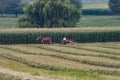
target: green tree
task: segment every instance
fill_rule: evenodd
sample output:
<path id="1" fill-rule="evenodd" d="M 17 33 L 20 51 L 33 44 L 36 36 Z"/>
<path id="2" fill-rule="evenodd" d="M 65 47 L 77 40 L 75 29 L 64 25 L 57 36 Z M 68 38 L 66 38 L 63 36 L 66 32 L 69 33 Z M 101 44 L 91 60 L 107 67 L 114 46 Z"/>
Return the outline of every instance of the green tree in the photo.
<path id="1" fill-rule="evenodd" d="M 80 18 L 80 13 L 79 9 L 72 5 L 69 0 L 40 0 L 36 2 L 35 2 L 32 4 L 27 5 L 25 9 L 25 16 L 27 17 L 20 18 L 18 21 L 18 26 L 21 27 L 39 27 L 37 28 L 41 27 L 41 28 L 45 27 L 49 28 L 54 27 L 74 27 L 76 24 L 78 20 L 79 22 Z"/>
<path id="2" fill-rule="evenodd" d="M 112 13 L 116 14 L 120 14 L 120 0 L 109 0 L 109 7 Z"/>
<path id="3" fill-rule="evenodd" d="M 6 9 L 7 12 L 10 13 L 8 12 L 14 13 L 16 17 L 19 15 L 17 14 L 23 10 L 23 3 L 22 5 L 21 0 L 8 0 L 8 5 Z"/>
<path id="4" fill-rule="evenodd" d="M 22 5 L 21 0 L 0 0 L 0 9 L 1 17 L 3 13 L 14 13 L 16 16 L 17 17 L 18 12 L 22 11 L 23 9 L 22 10 L 23 4 Z"/>
<path id="5" fill-rule="evenodd" d="M 0 11 L 1 17 L 3 17 L 3 13 L 4 13 L 7 6 L 6 2 L 7 4 L 7 1 L 5 0 L 0 0 Z"/>
<path id="6" fill-rule="evenodd" d="M 70 0 L 72 4 L 76 5 L 77 8 L 81 8 L 82 7 L 82 3 L 81 0 Z"/>

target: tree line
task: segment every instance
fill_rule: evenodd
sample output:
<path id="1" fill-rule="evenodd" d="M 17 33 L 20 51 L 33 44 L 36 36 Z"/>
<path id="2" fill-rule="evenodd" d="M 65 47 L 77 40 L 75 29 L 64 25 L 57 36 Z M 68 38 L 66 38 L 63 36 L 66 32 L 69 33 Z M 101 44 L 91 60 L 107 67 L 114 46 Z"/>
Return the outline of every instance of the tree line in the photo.
<path id="1" fill-rule="evenodd" d="M 3 14 L 15 14 L 16 18 L 18 14 L 23 14 L 24 13 L 24 9 L 22 8 L 28 3 L 25 3 L 21 0 L 0 0 L 0 16 L 3 17 Z M 81 0 L 71 0 L 71 3 L 76 4 L 78 5 L 76 5 L 79 9 L 81 6 Z M 36 0 L 36 1 L 37 1 L 38 0 Z"/>
<path id="2" fill-rule="evenodd" d="M 109 8 L 113 14 L 119 14 L 120 16 L 120 0 L 109 0 Z"/>
<path id="3" fill-rule="evenodd" d="M 16 18 L 17 16 L 17 14 L 23 13 L 23 8 L 25 5 L 26 4 L 21 1 L 23 0 L 0 0 L 0 11 L 1 17 L 2 17 L 4 13 L 11 14 L 15 14 Z M 116 14 L 120 14 L 120 0 L 109 0 L 108 5 L 109 3 L 109 8 L 111 12 L 111 13 Z M 81 0 L 70 0 L 72 4 L 75 4 L 77 8 L 80 8 L 82 5 Z M 89 12 L 89 11 L 90 10 L 86 11 Z M 92 11 L 91 9 L 90 11 Z"/>
<path id="4" fill-rule="evenodd" d="M 19 13 L 23 13 L 23 9 L 24 5 L 21 1 L 22 0 L 0 0 L 0 13 L 2 18 L 4 13 L 5 15 L 5 13 L 8 14 L 15 14 L 16 18 L 17 17 Z"/>

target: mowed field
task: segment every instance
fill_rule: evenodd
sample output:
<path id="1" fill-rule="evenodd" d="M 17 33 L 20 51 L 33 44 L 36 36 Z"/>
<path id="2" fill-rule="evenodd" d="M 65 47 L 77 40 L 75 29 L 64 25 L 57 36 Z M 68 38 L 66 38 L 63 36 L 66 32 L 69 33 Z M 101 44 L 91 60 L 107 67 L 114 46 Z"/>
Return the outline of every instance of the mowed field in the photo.
<path id="1" fill-rule="evenodd" d="M 118 42 L 109 42 L 107 43 L 84 43 L 79 44 L 77 43 L 74 45 L 66 44 L 68 45 L 53 44 L 49 45 L 45 44 L 46 45 L 38 44 L 29 44 L 9 45 L 0 45 L 0 68 L 5 67 L 3 68 L 7 68 L 11 70 L 15 70 L 17 72 L 21 72 L 28 73 L 32 75 L 42 76 L 46 78 L 47 76 L 47 79 L 42 79 L 45 80 L 53 80 L 51 79 L 58 80 L 120 80 L 120 43 Z M 40 79 L 35 79 L 38 80 L 42 80 Z"/>

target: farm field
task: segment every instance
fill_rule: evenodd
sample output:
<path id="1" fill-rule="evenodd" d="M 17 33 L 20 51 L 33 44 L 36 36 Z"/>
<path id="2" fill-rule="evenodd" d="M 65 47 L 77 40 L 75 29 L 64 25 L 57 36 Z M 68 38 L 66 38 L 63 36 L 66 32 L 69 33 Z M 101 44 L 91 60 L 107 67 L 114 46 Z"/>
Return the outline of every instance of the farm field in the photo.
<path id="1" fill-rule="evenodd" d="M 109 8 L 108 4 L 109 0 L 82 0 L 83 5 L 83 9 L 108 9 Z"/>
<path id="2" fill-rule="evenodd" d="M 120 21 L 119 23 L 120 19 L 120 16 L 82 16 L 81 20 L 76 24 L 76 27 L 119 27 L 120 25 Z M 12 28 L 14 26 L 16 29 L 17 23 L 17 18 L 0 18 L 0 29 L 5 28 Z"/>
<path id="3" fill-rule="evenodd" d="M 120 80 L 120 43 L 118 42 L 108 42 L 106 43 L 81 43 L 73 45 L 67 44 L 68 45 L 53 44 L 49 45 L 35 44 L 26 44 L 6 45 L 0 45 L 0 68 L 4 67 L 5 68 L 12 70 L 14 70 L 18 72 L 22 72 L 31 74 L 31 76 L 35 76 L 34 75 L 38 77 L 41 76 L 47 78 L 46 80 Z"/>
<path id="4" fill-rule="evenodd" d="M 14 25 L 16 28 L 17 24 L 17 18 L 0 18 L 0 28 L 12 28 Z"/>
<path id="5" fill-rule="evenodd" d="M 0 80 L 26 80 L 21 78 L 14 76 L 12 76 L 8 74 L 4 74 L 0 73 Z"/>
<path id="6" fill-rule="evenodd" d="M 120 16 L 83 16 L 80 21 L 81 22 L 78 22 L 76 26 L 79 27 L 119 27 L 120 25 L 119 20 L 120 22 Z"/>
<path id="7" fill-rule="evenodd" d="M 82 0 L 83 5 L 83 9 L 91 9 L 95 8 L 93 9 L 98 8 L 105 8 L 103 9 L 108 8 L 108 0 Z M 36 0 L 22 0 L 22 2 L 27 2 L 31 3 L 35 1 Z"/>
<path id="8" fill-rule="evenodd" d="M 3 14 L 3 17 L 0 17 L 0 80 L 120 80 L 120 26 L 120 16 L 118 15 L 111 15 L 111 13 L 107 13 L 103 11 L 107 11 L 109 12 L 108 0 L 81 0 L 83 3 L 83 10 L 89 11 L 90 10 L 96 15 L 93 15 L 90 13 L 86 15 L 83 13 L 80 20 L 76 25 L 75 28 L 39 28 L 41 29 L 35 28 L 24 28 L 22 29 L 17 27 L 17 22 L 18 18 L 24 16 L 23 14 L 18 15 L 17 19 L 14 14 Z M 49 37 L 52 39 L 52 44 L 39 44 L 43 42 L 41 40 L 41 42 L 36 39 L 38 36 Z M 64 37 L 66 36 L 68 40 L 75 40 L 75 45 L 69 44 L 66 45 L 60 44 L 63 37 Z M 30 4 L 37 0 L 22 0 L 23 3 L 29 2 Z M 93 11 L 96 10 L 95 12 L 99 11 L 100 15 L 97 14 Z M 102 11 L 103 13 L 100 12 Z M 108 14 L 110 15 L 105 15 Z"/>
<path id="9" fill-rule="evenodd" d="M 107 3 L 96 3 L 94 4 L 90 3 L 86 3 L 88 4 L 83 4 L 83 9 L 108 9 L 109 7 Z"/>

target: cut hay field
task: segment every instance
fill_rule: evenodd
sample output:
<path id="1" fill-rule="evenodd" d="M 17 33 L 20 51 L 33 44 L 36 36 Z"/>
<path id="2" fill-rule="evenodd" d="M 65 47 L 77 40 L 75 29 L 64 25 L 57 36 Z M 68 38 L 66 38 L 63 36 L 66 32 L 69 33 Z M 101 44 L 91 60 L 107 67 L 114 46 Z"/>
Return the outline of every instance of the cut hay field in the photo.
<path id="1" fill-rule="evenodd" d="M 47 80 L 53 80 L 51 79 L 58 80 L 120 80 L 120 43 L 118 42 L 110 42 L 106 43 L 88 43 L 71 45 L 69 44 L 65 45 L 55 44 L 48 45 L 34 44 L 28 44 L 4 45 L 0 45 L 0 68 L 2 67 L 17 71 L 18 72 L 22 72 L 31 74 L 31 75 L 47 77 Z"/>

